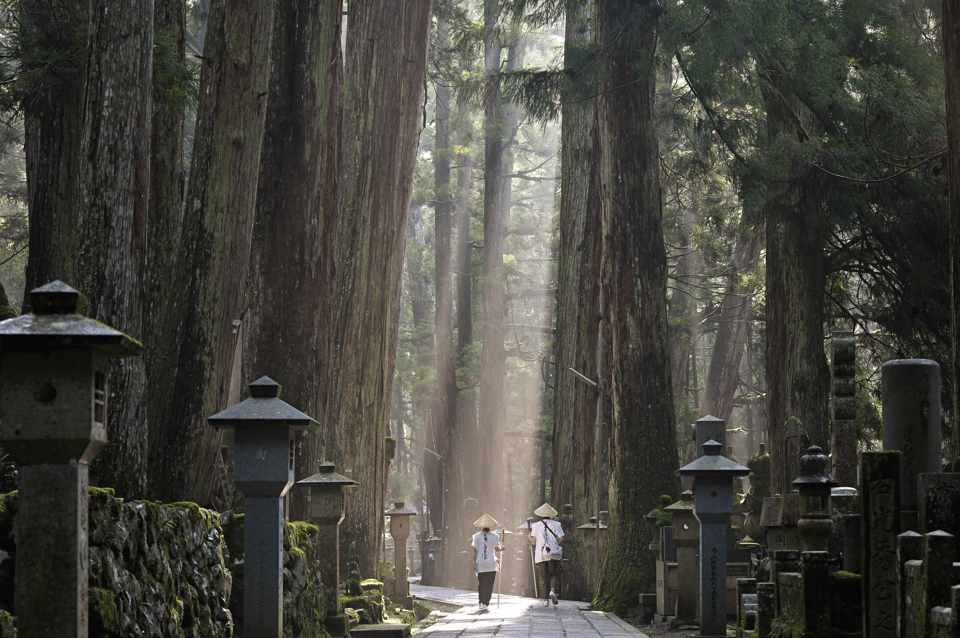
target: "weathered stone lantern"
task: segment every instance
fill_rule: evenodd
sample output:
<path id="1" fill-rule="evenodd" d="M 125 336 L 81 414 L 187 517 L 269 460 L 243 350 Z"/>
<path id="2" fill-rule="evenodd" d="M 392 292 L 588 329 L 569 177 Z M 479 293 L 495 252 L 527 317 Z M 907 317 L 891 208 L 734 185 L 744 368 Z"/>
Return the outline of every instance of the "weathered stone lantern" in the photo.
<path id="1" fill-rule="evenodd" d="M 589 591 L 595 592 L 597 587 L 597 561 L 602 561 L 608 529 L 606 525 L 599 523 L 596 517 L 589 517 L 589 523 L 577 527 L 583 534 L 583 546 L 586 552 L 587 586 Z"/>
<path id="2" fill-rule="evenodd" d="M 800 460 L 800 476 L 791 483 L 800 493 L 800 511 L 798 526 L 802 551 L 828 551 L 830 538 L 833 528 L 831 498 L 831 489 L 838 484 L 832 477 L 830 460 L 819 446 L 810 446 Z"/>
<path id="3" fill-rule="evenodd" d="M 716 441 L 710 440 L 703 444 L 704 455 L 678 470 L 681 475 L 694 476 L 694 513 L 700 524 L 699 554 L 700 558 L 700 636 L 704 638 L 726 636 L 726 554 L 727 536 L 733 509 L 733 478 L 749 474 L 750 469 L 724 457 L 721 453 L 723 445 Z"/>
<path id="4" fill-rule="evenodd" d="M 406 543 L 410 533 L 410 518 L 418 512 L 406 507 L 404 502 L 396 502 L 393 508 L 387 511 L 386 515 L 390 516 L 390 531 L 395 543 L 395 562 L 394 571 L 395 579 L 394 602 L 413 603 L 408 601 L 409 595 L 406 561 Z"/>
<path id="5" fill-rule="evenodd" d="M 675 615 L 677 622 L 693 623 L 697 616 L 697 569 L 696 554 L 699 543 L 699 522 L 694 513 L 693 492 L 684 490 L 680 500 L 665 508 L 672 513 L 673 540 L 676 546 L 678 578 L 678 588 Z"/>
<path id="6" fill-rule="evenodd" d="M 336 466 L 330 462 L 324 462 L 319 467 L 318 473 L 296 482 L 307 488 L 307 518 L 318 526 L 319 531 L 317 541 L 316 554 L 318 558 L 321 582 L 326 583 L 327 603 L 326 616 L 331 618 L 339 615 L 339 565 L 339 524 L 344 520 L 345 510 L 344 488 L 356 486 L 356 482 L 335 472 Z"/>
<path id="7" fill-rule="evenodd" d="M 16 589 L 19 636 L 87 637 L 88 575 L 88 464 L 107 442 L 108 384 L 109 358 L 139 355 L 143 345 L 124 334 L 85 316 L 86 298 L 68 285 L 56 281 L 31 291 L 32 313 L 0 322 L 0 347 L 3 353 L 0 368 L 0 442 L 19 465 L 19 510 L 17 516 L 17 564 L 29 567 L 17 570 Z"/>
<path id="8" fill-rule="evenodd" d="M 279 399 L 281 386 L 265 376 L 249 384 L 251 397 L 207 419 L 213 428 L 235 428 L 235 483 L 244 495 L 244 635 L 261 637 L 278 637 L 282 635 L 283 551 L 283 497 L 294 483 L 294 431 L 314 427 L 318 422 Z"/>

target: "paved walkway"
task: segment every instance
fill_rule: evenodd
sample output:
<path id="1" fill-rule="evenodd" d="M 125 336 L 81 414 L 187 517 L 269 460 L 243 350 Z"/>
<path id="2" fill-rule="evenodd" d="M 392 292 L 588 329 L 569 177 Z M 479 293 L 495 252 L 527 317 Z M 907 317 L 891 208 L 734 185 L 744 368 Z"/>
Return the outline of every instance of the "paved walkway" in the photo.
<path id="1" fill-rule="evenodd" d="M 456 611 L 431 614 L 426 622 L 420 623 L 417 635 L 432 638 L 458 638 L 496 636 L 502 638 L 523 638 L 527 637 L 548 638 L 648 638 L 641 632 L 611 613 L 591 611 L 586 603 L 561 600 L 558 606 L 543 607 L 542 602 L 531 598 L 502 595 L 497 605 L 498 595 L 494 592 L 489 611 L 478 610 L 477 592 L 411 584 L 410 593 L 415 599 L 458 606 Z"/>

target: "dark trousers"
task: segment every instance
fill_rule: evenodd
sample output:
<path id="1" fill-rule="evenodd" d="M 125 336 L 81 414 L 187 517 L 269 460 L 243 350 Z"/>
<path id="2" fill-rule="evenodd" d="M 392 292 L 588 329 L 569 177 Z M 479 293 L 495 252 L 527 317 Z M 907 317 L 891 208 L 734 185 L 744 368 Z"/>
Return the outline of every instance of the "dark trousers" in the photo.
<path id="1" fill-rule="evenodd" d="M 489 605 L 493 590 L 495 580 L 497 573 L 496 571 L 491 571 L 487 572 L 478 572 L 478 585 L 479 603 L 486 605 Z"/>
<path id="2" fill-rule="evenodd" d="M 559 561 L 547 560 L 546 561 L 535 563 L 538 592 L 540 598 L 545 600 L 549 598 L 549 593 L 551 589 L 559 595 L 560 579 L 559 568 L 558 570 Z"/>

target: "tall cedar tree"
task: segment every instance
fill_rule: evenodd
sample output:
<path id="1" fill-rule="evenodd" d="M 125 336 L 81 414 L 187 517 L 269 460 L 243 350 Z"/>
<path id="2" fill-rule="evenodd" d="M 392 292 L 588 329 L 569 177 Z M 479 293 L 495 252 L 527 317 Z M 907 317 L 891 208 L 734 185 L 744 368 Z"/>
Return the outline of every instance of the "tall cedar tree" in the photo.
<path id="1" fill-rule="evenodd" d="M 332 296 L 337 205 L 339 133 L 339 99 L 342 76 L 340 45 L 342 0 L 280 0 L 277 7 L 273 39 L 270 88 L 263 146 L 260 161 L 260 177 L 247 294 L 251 304 L 244 326 L 244 379 L 251 381 L 265 374 L 282 384 L 284 400 L 319 421 L 326 403 L 327 368 L 332 330 Z M 295 479 L 299 480 L 317 472 L 323 445 L 319 431 L 305 431 L 296 433 Z M 292 489 L 289 503 L 291 520 L 305 519 L 306 490 Z"/>
<path id="2" fill-rule="evenodd" d="M 154 497 L 165 501 L 192 500 L 203 505 L 209 504 L 215 488 L 220 435 L 206 423 L 206 418 L 225 407 L 238 334 L 234 321 L 241 321 L 249 301 L 244 299 L 246 270 L 248 264 L 254 222 L 260 155 L 266 113 L 275 1 L 257 0 L 212 0 L 201 73 L 199 111 L 176 278 L 177 295 L 163 312 L 170 313 L 164 323 L 178 328 L 156 345 L 158 365 L 149 400 L 150 482 Z"/>
<path id="3" fill-rule="evenodd" d="M 496 517 L 503 505 L 503 440 L 505 415 L 504 384 L 506 355 L 504 347 L 505 328 L 505 271 L 503 263 L 505 225 L 508 214 L 504 207 L 504 108 L 499 76 L 502 50 L 500 17 L 500 3 L 496 0 L 483 0 L 484 28 L 484 67 L 485 73 L 483 95 L 484 166 L 483 173 L 483 260 L 481 284 L 482 315 L 480 396 L 477 459 L 481 483 L 475 484 L 476 493 L 472 494 L 479 506 L 476 516 L 489 511 Z"/>
<path id="4" fill-rule="evenodd" d="M 90 298 L 89 315 L 141 340 L 144 335 L 144 286 L 147 250 L 147 210 L 149 201 L 154 2 L 150 0 L 134 3 L 115 3 L 110 0 L 95 0 L 90 3 L 81 162 L 79 187 L 77 287 Z M 146 383 L 145 363 L 141 356 L 114 361 L 110 368 L 109 443 L 92 465 L 91 482 L 114 489 L 125 498 L 136 499 L 147 496 L 147 427 L 144 398 Z"/>
<path id="5" fill-rule="evenodd" d="M 553 469 L 551 479 L 551 502 L 573 504 L 573 521 L 585 521 L 602 509 L 598 499 L 606 497 L 607 485 L 603 483 L 598 494 L 595 432 L 598 404 L 597 390 L 576 377 L 571 368 L 595 380 L 598 376 L 600 232 L 600 212 L 597 133 L 595 101 L 582 99 L 593 94 L 593 77 L 583 69 L 576 68 L 577 54 L 593 43 L 589 20 L 592 3 L 583 0 L 568 4 L 565 27 L 565 97 L 562 109 L 561 174 L 559 234 L 560 238 L 557 265 L 556 337 L 554 345 L 555 371 L 553 447 Z M 572 566 L 565 580 L 565 598 L 580 599 L 595 594 L 596 573 L 588 573 L 582 535 L 572 534 L 565 543 L 564 554 Z"/>
<path id="6" fill-rule="evenodd" d="M 362 574 L 375 574 L 382 531 L 387 465 L 385 438 L 399 324 L 399 300 L 406 221 L 411 193 L 425 83 L 426 53 L 432 3 L 418 0 L 377 0 L 349 3 L 344 78 L 340 202 L 340 223 L 337 234 L 334 331 L 336 342 L 332 344 L 330 397 L 326 418 L 327 453 L 359 486 L 347 496 L 347 518 L 341 526 L 341 542 L 345 546 L 355 541 Z"/>
<path id="7" fill-rule="evenodd" d="M 443 460 L 449 461 L 449 446 L 453 435 L 457 402 L 452 293 L 453 262 L 451 248 L 453 203 L 452 199 L 450 125 L 450 89 L 445 78 L 441 74 L 436 82 L 436 122 L 434 162 L 435 268 L 436 292 L 435 306 L 436 371 L 437 385 L 434 396 L 434 404 L 424 444 L 423 465 L 425 491 L 434 533 L 441 534 L 445 476 Z M 449 43 L 449 24 L 439 2 L 436 7 L 437 41 L 441 54 L 445 54 Z"/>
<path id="8" fill-rule="evenodd" d="M 83 129 L 84 71 L 88 0 L 71 0 L 55 3 L 44 0 L 24 0 L 19 7 L 18 39 L 20 52 L 21 78 L 26 79 L 19 101 L 24 113 L 26 170 L 28 190 L 30 252 L 26 272 L 26 291 L 58 279 L 72 285 L 76 284 L 76 259 L 78 192 L 77 183 L 81 161 L 80 149 Z M 28 310 L 29 295 L 24 295 L 24 310 Z M 50 60 L 57 60 L 59 64 L 50 64 Z"/>
<path id="9" fill-rule="evenodd" d="M 676 495 L 677 460 L 675 422 L 667 344 L 666 261 L 662 230 L 657 139 L 654 124 L 655 76 L 654 72 L 655 26 L 660 4 L 653 0 L 596 0 L 596 27 L 598 47 L 602 54 L 602 84 L 598 99 L 602 217 L 602 306 L 610 347 L 611 392 L 610 461 L 610 515 L 612 523 L 594 604 L 598 609 L 622 611 L 636 605 L 639 593 L 650 591 L 655 584 L 654 557 L 646 547 L 653 523 L 643 517 L 664 493 Z"/>

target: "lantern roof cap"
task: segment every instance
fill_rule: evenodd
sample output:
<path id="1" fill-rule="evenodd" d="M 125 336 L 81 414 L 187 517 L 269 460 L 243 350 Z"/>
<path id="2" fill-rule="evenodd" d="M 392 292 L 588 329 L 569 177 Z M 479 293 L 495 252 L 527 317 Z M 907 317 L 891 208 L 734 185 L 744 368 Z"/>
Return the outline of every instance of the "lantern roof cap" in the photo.
<path id="1" fill-rule="evenodd" d="M 418 514 L 414 509 L 406 507 L 404 502 L 395 502 L 393 508 L 385 512 L 385 515 L 392 516 L 406 516 Z"/>
<path id="2" fill-rule="evenodd" d="M 679 469 L 678 473 L 682 475 L 694 475 L 725 474 L 733 476 L 744 476 L 750 474 L 750 469 L 731 460 L 721 454 L 723 445 L 711 438 L 703 444 L 704 455 L 687 465 Z"/>
<path id="3" fill-rule="evenodd" d="M 328 461 L 323 463 L 318 467 L 320 472 L 296 482 L 299 484 L 310 486 L 332 486 L 353 487 L 357 485 L 356 481 L 334 472 L 336 467 L 334 463 Z"/>
<path id="4" fill-rule="evenodd" d="M 807 450 L 806 454 L 801 456 L 799 468 L 800 476 L 791 482 L 793 486 L 799 488 L 803 486 L 822 486 L 831 488 L 839 484 L 832 477 L 829 458 L 823 453 L 823 449 L 813 444 Z"/>
<path id="5" fill-rule="evenodd" d="M 590 517 L 590 522 L 586 524 L 577 527 L 577 529 L 585 530 L 602 529 L 607 529 L 607 526 L 602 523 L 598 523 L 596 517 Z"/>
<path id="6" fill-rule="evenodd" d="M 215 428 L 285 427 L 293 429 L 307 429 L 319 425 L 314 419 L 279 399 L 281 386 L 269 377 L 265 376 L 249 384 L 251 397 L 207 418 L 208 423 Z"/>
<path id="7" fill-rule="evenodd" d="M 111 357 L 124 357 L 140 355 L 144 345 L 131 337 L 98 321 L 86 317 L 86 297 L 70 286 L 60 281 L 55 281 L 30 291 L 32 312 L 0 322 L 0 346 L 4 351 L 19 352 L 43 351 L 58 349 L 80 349 L 84 348 L 98 350 Z"/>
<path id="8" fill-rule="evenodd" d="M 692 512 L 694 508 L 693 495 L 691 491 L 688 490 L 681 493 L 681 499 L 663 509 L 675 511 L 688 511 Z"/>

